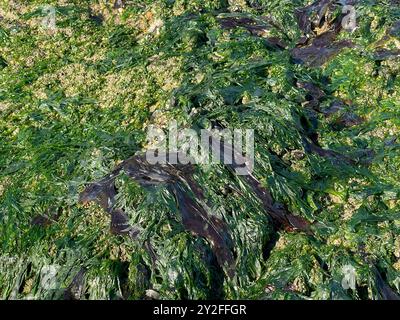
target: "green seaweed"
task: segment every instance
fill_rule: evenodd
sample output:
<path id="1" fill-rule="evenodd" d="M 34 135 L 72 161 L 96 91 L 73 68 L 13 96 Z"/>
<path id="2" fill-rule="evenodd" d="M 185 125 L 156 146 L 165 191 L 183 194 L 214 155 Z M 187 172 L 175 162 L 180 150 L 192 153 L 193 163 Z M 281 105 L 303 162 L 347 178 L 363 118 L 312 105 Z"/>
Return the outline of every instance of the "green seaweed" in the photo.
<path id="1" fill-rule="evenodd" d="M 8 299 L 395 299 L 400 293 L 400 266 L 399 181 L 400 157 L 398 140 L 400 97 L 398 42 L 399 9 L 388 1 L 353 1 L 357 14 L 357 28 L 351 32 L 337 29 L 341 5 L 333 1 L 289 1 L 159 0 L 123 1 L 123 5 L 114 5 L 114 1 L 72 1 L 66 6 L 56 1 L 44 1 L 55 9 L 55 30 L 44 27 L 43 1 L 2 1 L 0 10 L 0 298 Z M 147 149 L 146 133 L 150 125 L 162 125 L 173 119 L 183 128 L 210 129 L 214 127 L 255 129 L 255 168 L 252 178 L 238 177 L 229 167 L 219 164 L 195 167 L 190 175 L 191 183 L 183 182 L 170 188 L 163 183 L 148 187 L 127 173 L 115 177 L 115 206 L 80 203 L 79 195 L 90 185 L 106 176 L 127 159 Z M 216 244 L 214 235 L 188 223 L 196 210 L 218 224 L 228 236 L 224 245 Z M 356 270 L 355 290 L 342 288 L 343 268 L 350 265 Z M 330 51 L 315 63 L 306 61 L 321 49 Z M 323 19 L 315 9 L 329 2 L 327 14 Z M 273 222 L 276 216 L 285 217 L 286 228 Z M 325 22 L 333 34 L 319 34 Z M 339 51 L 335 46 L 352 42 L 352 46 Z M 301 50 L 301 60 L 292 53 Z M 235 273 L 229 271 L 233 259 Z M 312 55 L 303 54 L 305 47 Z"/>

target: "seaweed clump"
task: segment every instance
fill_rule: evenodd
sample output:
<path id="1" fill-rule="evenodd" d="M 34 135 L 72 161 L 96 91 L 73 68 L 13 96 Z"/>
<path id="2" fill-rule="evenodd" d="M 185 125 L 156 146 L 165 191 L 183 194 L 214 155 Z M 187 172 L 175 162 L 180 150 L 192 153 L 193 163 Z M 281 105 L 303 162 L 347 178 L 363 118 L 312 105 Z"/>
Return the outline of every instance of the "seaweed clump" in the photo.
<path id="1" fill-rule="evenodd" d="M 400 100 L 399 57 L 399 10 L 388 3 L 370 5 L 370 1 L 240 1 L 198 0 L 158 1 L 76 1 L 70 5 L 60 3 L 45 8 L 37 1 L 1 4 L 0 13 L 0 229 L 0 297 L 9 299 L 398 299 L 400 289 L 399 184 L 398 104 Z M 195 130 L 254 129 L 254 169 L 249 175 L 236 175 L 237 164 L 149 164 L 143 154 L 155 146 L 145 138 L 150 125 L 165 131 L 173 119 L 180 127 Z M 348 5 L 357 11 L 356 27 L 351 30 L 342 27 Z M 344 283 L 351 276 L 350 286 Z"/>

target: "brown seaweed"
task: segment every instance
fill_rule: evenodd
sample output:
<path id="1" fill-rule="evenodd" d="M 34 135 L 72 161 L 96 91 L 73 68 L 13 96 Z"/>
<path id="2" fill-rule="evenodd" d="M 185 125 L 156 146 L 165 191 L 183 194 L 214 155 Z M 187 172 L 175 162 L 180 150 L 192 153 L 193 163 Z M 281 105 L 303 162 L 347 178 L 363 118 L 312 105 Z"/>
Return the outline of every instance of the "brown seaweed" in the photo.
<path id="1" fill-rule="evenodd" d="M 140 232 L 138 228 L 135 227 L 130 225 L 128 215 L 127 217 L 126 213 L 121 210 L 114 210 L 111 214 L 111 221 L 110 230 L 112 234 L 117 235 L 128 235 L 130 238 L 135 239 L 137 238 Z"/>
<path id="2" fill-rule="evenodd" d="M 115 201 L 115 197 L 117 193 L 115 186 L 115 179 L 116 175 L 112 175 L 88 186 L 85 189 L 79 196 L 79 202 L 85 205 L 91 202 L 95 202 L 102 207 L 106 211 L 111 214 Z"/>
<path id="3" fill-rule="evenodd" d="M 352 159 L 335 151 L 328 149 L 324 149 L 315 143 L 311 141 L 307 138 L 303 137 L 303 144 L 306 152 L 308 153 L 312 153 L 316 154 L 321 157 L 331 159 L 334 163 L 338 164 L 342 164 L 344 163 L 349 165 L 353 165 L 357 163 Z"/>
<path id="4" fill-rule="evenodd" d="M 227 271 L 228 276 L 233 277 L 235 273 L 234 266 L 235 262 L 231 251 L 232 241 L 228 233 L 226 232 L 227 228 L 226 224 L 221 220 L 213 216 L 208 215 L 204 209 L 195 202 L 179 184 L 177 184 L 172 186 L 178 203 L 179 209 L 182 215 L 182 223 L 186 230 L 190 231 L 195 235 L 200 236 L 209 240 L 218 261 Z"/>
<path id="5" fill-rule="evenodd" d="M 237 27 L 242 27 L 249 31 L 252 35 L 259 36 L 263 36 L 269 28 L 267 25 L 258 23 L 253 19 L 245 17 L 222 17 L 224 18 L 219 18 L 219 22 L 222 28 L 225 29 L 233 29 Z"/>
<path id="6" fill-rule="evenodd" d="M 338 34 L 342 28 L 342 24 L 343 14 L 336 18 L 331 15 L 338 5 L 333 0 L 320 0 L 306 7 L 296 10 L 295 14 L 297 19 L 299 29 L 303 32 L 303 36 L 298 40 L 297 47 L 292 50 L 292 57 L 295 62 L 305 64 L 311 67 L 320 67 L 340 52 L 342 49 L 354 47 L 354 44 L 348 40 L 335 41 Z M 354 4 L 354 1 L 346 1 L 341 4 Z M 326 30 L 325 32 L 319 33 L 320 30 Z"/>
<path id="7" fill-rule="evenodd" d="M 320 111 L 327 117 L 329 117 L 341 111 L 346 107 L 343 101 L 336 99 L 326 108 Z"/>
<path id="8" fill-rule="evenodd" d="M 378 49 L 373 53 L 373 57 L 374 59 L 379 61 L 398 58 L 400 57 L 400 49 L 392 49 L 394 50 L 386 49 Z"/>
<path id="9" fill-rule="evenodd" d="M 80 300 L 83 294 L 84 294 L 85 282 L 85 276 L 86 270 L 85 268 L 81 268 L 78 273 L 74 276 L 73 280 L 64 292 L 64 300 Z"/>
<path id="10" fill-rule="evenodd" d="M 32 218 L 31 223 L 33 226 L 46 227 L 50 226 L 58 220 L 62 212 L 61 208 L 53 208 L 55 207 L 48 209 L 45 214 L 41 214 L 37 215 Z"/>
<path id="11" fill-rule="evenodd" d="M 33 217 L 31 221 L 31 224 L 35 226 L 46 227 L 51 225 L 52 224 L 52 220 L 48 217 L 44 215 L 38 215 L 34 217 Z"/>
<path id="12" fill-rule="evenodd" d="M 124 211 L 119 209 L 114 209 L 115 199 L 117 192 L 115 185 L 115 180 L 120 170 L 117 170 L 105 178 L 98 182 L 88 185 L 80 195 L 79 202 L 85 205 L 91 202 L 95 202 L 111 215 L 110 232 L 115 235 L 129 235 L 132 239 L 136 239 L 140 232 L 138 228 L 130 225 L 128 217 Z"/>
<path id="13" fill-rule="evenodd" d="M 320 100 L 326 96 L 325 92 L 319 88 L 319 87 L 314 84 L 310 82 L 304 82 L 300 81 L 296 83 L 297 87 L 305 90 L 307 94 L 306 99 L 307 97 L 308 101 L 305 106 L 308 108 L 315 109 L 313 110 L 319 111 L 319 108 Z"/>
<path id="14" fill-rule="evenodd" d="M 400 38 L 400 20 L 399 20 L 397 21 L 396 21 L 390 29 L 388 33 L 389 33 L 389 35 L 393 37 Z"/>
<path id="15" fill-rule="evenodd" d="M 300 231 L 304 232 L 308 234 L 312 234 L 311 227 L 310 223 L 302 217 L 294 215 L 288 211 L 283 205 L 275 202 L 274 201 L 269 191 L 264 187 L 261 184 L 253 175 L 246 176 L 242 177 L 246 181 L 253 191 L 261 201 L 265 210 L 270 217 L 276 229 L 283 229 L 291 232 L 296 231 Z"/>
<path id="16" fill-rule="evenodd" d="M 400 300 L 400 296 L 385 282 L 381 274 L 375 265 L 372 268 L 375 274 L 375 279 L 379 297 L 383 300 Z"/>
<path id="17" fill-rule="evenodd" d="M 353 48 L 354 44 L 348 40 L 344 40 L 328 44 L 319 40 L 317 43 L 306 47 L 297 47 L 292 50 L 292 56 L 295 62 L 305 64 L 311 67 L 317 67 L 321 66 L 327 62 L 332 58 L 341 52 L 342 49 L 347 48 Z"/>
<path id="18" fill-rule="evenodd" d="M 200 188 L 190 175 L 193 173 L 194 169 L 193 165 L 173 165 L 169 163 L 163 164 L 151 164 L 146 160 L 144 155 L 138 155 L 128 159 L 123 162 L 108 176 L 99 182 L 88 186 L 81 194 L 80 199 L 83 204 L 91 201 L 95 201 L 111 214 L 111 230 L 117 234 L 128 234 L 132 237 L 137 237 L 138 231 L 135 227 L 131 227 L 127 217 L 123 211 L 119 209 L 114 209 L 116 192 L 115 184 L 115 180 L 118 174 L 123 171 L 143 187 L 146 187 L 163 184 L 175 195 L 177 206 L 181 213 L 183 226 L 186 230 L 206 239 L 210 242 L 212 249 L 220 265 L 224 267 L 227 273 L 230 277 L 234 277 L 234 257 L 232 251 L 232 243 L 226 224 L 218 218 L 208 214 L 204 207 L 205 200 Z M 192 192 L 196 197 L 189 196 Z"/>
<path id="19" fill-rule="evenodd" d="M 137 156 L 129 159 L 121 165 L 126 174 L 144 187 L 151 185 L 164 183 L 175 196 L 177 202 L 177 206 L 181 213 L 183 226 L 189 231 L 198 236 L 205 238 L 210 242 L 215 255 L 220 265 L 225 267 L 230 278 L 234 275 L 234 258 L 232 252 L 232 245 L 230 236 L 226 224 L 221 220 L 207 213 L 204 207 L 205 198 L 200 186 L 193 180 L 191 175 L 194 171 L 193 165 L 185 165 L 179 164 L 173 165 L 168 163 L 152 165 L 147 162 L 143 156 Z M 194 198 L 189 195 L 193 192 Z M 169 153 L 169 157 L 175 157 Z"/>
<path id="20" fill-rule="evenodd" d="M 365 121 L 365 119 L 351 112 L 346 112 L 340 116 L 334 123 L 334 127 L 336 130 L 340 130 L 344 128 L 348 128 L 359 125 Z"/>
<path id="21" fill-rule="evenodd" d="M 304 8 L 296 9 L 295 14 L 297 21 L 299 29 L 306 35 L 313 34 L 313 30 L 318 27 L 321 27 L 326 14 L 328 10 L 333 4 L 334 1 L 330 0 L 319 0 Z"/>
<path id="22" fill-rule="evenodd" d="M 279 49 L 283 49 L 287 47 L 286 43 L 281 39 L 277 37 L 268 37 L 268 30 L 270 30 L 271 26 L 278 27 L 273 24 L 269 22 L 267 23 L 262 23 L 251 18 L 245 17 L 223 17 L 218 19 L 219 22 L 222 28 L 230 30 L 239 27 L 246 29 L 252 36 L 262 37 L 266 39 L 268 45 Z M 264 20 L 269 20 L 265 16 Z"/>
<path id="23" fill-rule="evenodd" d="M 390 287 L 385 280 L 377 266 L 376 261 L 366 252 L 365 248 L 365 244 L 361 244 L 358 249 L 358 253 L 361 257 L 363 261 L 367 264 L 374 275 L 378 298 L 385 300 L 400 300 L 399 294 Z"/>
<path id="24" fill-rule="evenodd" d="M 306 220 L 287 211 L 283 205 L 274 201 L 271 194 L 252 173 L 248 167 L 249 160 L 239 152 L 230 144 L 221 140 L 219 145 L 210 144 L 210 146 L 216 152 L 218 147 L 223 160 L 228 154 L 233 160 L 231 164 L 227 164 L 227 166 L 231 171 L 236 172 L 238 168 L 248 170 L 247 174 L 241 175 L 240 178 L 246 183 L 261 202 L 266 212 L 270 218 L 274 227 L 278 230 L 283 229 L 287 231 L 301 231 L 308 234 L 312 234 L 310 223 Z"/>

